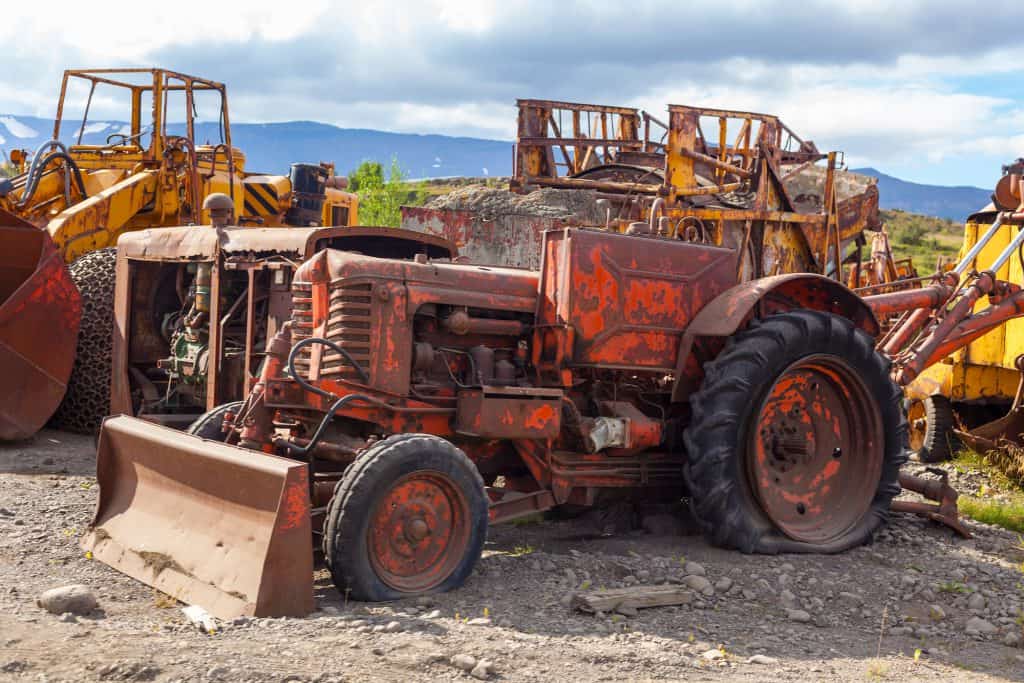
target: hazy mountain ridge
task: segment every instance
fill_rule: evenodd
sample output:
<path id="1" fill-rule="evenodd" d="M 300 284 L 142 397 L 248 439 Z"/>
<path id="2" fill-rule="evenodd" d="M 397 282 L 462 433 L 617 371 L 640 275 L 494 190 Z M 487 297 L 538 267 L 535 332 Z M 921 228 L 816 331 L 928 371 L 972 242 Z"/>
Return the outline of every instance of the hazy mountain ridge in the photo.
<path id="1" fill-rule="evenodd" d="M 232 143 L 247 155 L 247 170 L 286 174 L 290 162 L 334 161 L 339 173 L 346 173 L 368 159 L 386 162 L 395 156 L 411 178 L 505 176 L 512 174 L 512 142 L 477 138 L 388 132 L 369 129 L 342 128 L 308 120 L 276 123 L 232 123 Z M 915 183 L 899 179 L 870 168 L 861 168 L 854 171 L 878 178 L 882 209 L 897 209 L 960 221 L 989 202 L 990 190 L 972 187 L 947 187 Z M 0 150 L 6 152 L 15 148 L 34 149 L 51 137 L 53 119 L 16 115 L 0 115 Z M 104 144 L 109 135 L 125 131 L 126 123 L 117 121 L 96 121 L 87 125 L 82 137 L 83 144 Z M 220 138 L 217 123 L 197 124 L 196 135 L 200 142 L 218 142 Z M 66 121 L 61 137 L 66 143 L 77 139 L 79 124 Z M 171 134 L 181 134 L 184 127 L 171 125 Z"/>

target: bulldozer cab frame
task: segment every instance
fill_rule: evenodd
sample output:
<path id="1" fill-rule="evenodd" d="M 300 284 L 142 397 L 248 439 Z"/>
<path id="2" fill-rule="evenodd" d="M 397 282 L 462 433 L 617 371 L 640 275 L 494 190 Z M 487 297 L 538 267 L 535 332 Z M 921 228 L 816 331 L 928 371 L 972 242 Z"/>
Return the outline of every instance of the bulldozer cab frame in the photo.
<path id="1" fill-rule="evenodd" d="M 219 161 L 224 164 L 228 173 L 230 194 L 234 197 L 235 160 L 232 148 L 226 86 L 216 81 L 167 70 L 138 68 L 134 69 L 65 70 L 54 123 L 53 140 L 61 140 L 64 110 L 68 106 L 69 90 L 77 82 L 84 81 L 88 86 L 83 115 L 70 147 L 71 154 L 82 168 L 118 168 L 131 169 L 137 164 L 159 168 L 165 161 L 165 154 L 176 152 L 188 166 L 191 219 L 182 222 L 199 222 L 202 188 L 199 177 L 200 170 L 213 173 Z M 89 124 L 89 116 L 94 96 L 99 85 L 127 90 L 130 103 L 129 132 L 110 134 L 105 145 L 82 145 L 82 137 Z M 212 92 L 219 95 L 219 142 L 211 148 L 199 148 L 196 143 L 197 93 Z M 168 131 L 168 123 L 173 119 L 171 96 L 177 93 L 184 97 L 184 136 L 171 136 Z M 144 103 L 148 98 L 150 103 L 147 126 Z M 111 142 L 111 138 L 121 138 L 121 144 Z M 151 137 L 146 145 L 142 140 L 147 134 Z"/>
<path id="2" fill-rule="evenodd" d="M 220 97 L 219 143 L 230 149 L 231 141 L 226 88 L 222 83 L 169 70 L 140 68 L 136 69 L 110 69 L 68 70 L 64 72 L 54 125 L 53 140 L 60 140 L 64 111 L 70 87 L 76 80 L 86 81 L 90 90 L 84 105 L 84 113 L 71 148 L 73 152 L 105 151 L 109 153 L 139 151 L 143 161 L 160 161 L 166 147 L 170 93 L 183 93 L 186 106 L 184 112 L 185 138 L 194 145 L 196 116 L 195 97 L 198 92 L 217 92 Z M 116 133 L 109 137 L 121 137 L 124 144 L 100 146 L 81 144 L 82 138 L 89 123 L 89 115 L 96 88 L 101 84 L 127 90 L 130 98 L 129 134 Z M 148 126 L 144 126 L 143 100 L 147 95 L 152 100 Z M 146 133 L 151 133 L 150 142 L 144 146 L 141 139 Z"/>

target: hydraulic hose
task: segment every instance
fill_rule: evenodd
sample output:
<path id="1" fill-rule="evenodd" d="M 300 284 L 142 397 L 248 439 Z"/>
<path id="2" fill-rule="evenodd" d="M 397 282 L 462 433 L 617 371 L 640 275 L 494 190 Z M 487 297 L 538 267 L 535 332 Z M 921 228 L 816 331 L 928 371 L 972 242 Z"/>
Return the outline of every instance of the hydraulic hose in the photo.
<path id="1" fill-rule="evenodd" d="M 22 209 L 29 204 L 38 188 L 38 183 L 46 167 L 53 161 L 57 159 L 63 159 L 73 175 L 75 182 L 84 198 L 88 196 L 85 187 L 79 168 L 74 160 L 63 148 L 61 151 L 53 152 L 41 158 L 37 156 L 34 158 L 27 175 L 26 187 L 20 200 L 16 205 L 17 209 Z M 66 199 L 70 204 L 69 180 L 65 177 L 66 189 Z M 51 141 L 48 145 L 63 147 L 58 141 Z"/>

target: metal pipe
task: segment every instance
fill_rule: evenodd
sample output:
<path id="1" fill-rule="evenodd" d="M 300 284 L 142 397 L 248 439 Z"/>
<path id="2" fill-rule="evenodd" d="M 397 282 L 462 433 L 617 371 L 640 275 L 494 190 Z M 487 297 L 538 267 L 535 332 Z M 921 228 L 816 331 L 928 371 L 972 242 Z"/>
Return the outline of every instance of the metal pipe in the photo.
<path id="1" fill-rule="evenodd" d="M 994 276 L 1002 266 L 1011 258 L 1018 249 L 1024 240 L 1024 230 L 1018 229 L 1018 233 L 1014 239 L 1005 247 L 991 267 L 986 270 L 991 270 Z"/>
<path id="2" fill-rule="evenodd" d="M 994 236 L 1003 224 L 1005 220 L 1005 213 L 999 213 L 995 220 L 980 240 L 975 243 L 964 257 L 951 272 L 959 276 L 963 274 L 967 268 L 977 257 L 982 250 Z"/>

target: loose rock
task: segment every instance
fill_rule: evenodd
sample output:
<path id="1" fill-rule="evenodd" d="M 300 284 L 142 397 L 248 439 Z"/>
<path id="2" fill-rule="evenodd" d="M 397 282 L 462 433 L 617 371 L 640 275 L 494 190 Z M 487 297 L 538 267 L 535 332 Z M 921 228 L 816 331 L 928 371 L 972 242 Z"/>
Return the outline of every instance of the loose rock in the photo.
<path id="1" fill-rule="evenodd" d="M 807 611 L 799 609 L 789 609 L 787 612 L 787 617 L 789 620 L 801 623 L 806 623 L 811 621 L 812 617 Z"/>
<path id="2" fill-rule="evenodd" d="M 98 602 L 95 596 L 86 585 L 76 584 L 48 590 L 41 594 L 37 600 L 37 605 L 51 613 L 58 615 L 69 612 L 75 615 L 86 615 L 98 607 Z"/>
<path id="3" fill-rule="evenodd" d="M 968 620 L 965 626 L 966 633 L 970 635 L 986 635 L 995 633 L 999 630 L 995 625 L 979 617 L 973 617 Z"/>
<path id="4" fill-rule="evenodd" d="M 465 654 L 457 654 L 451 658 L 451 664 L 457 668 L 467 672 L 472 671 L 477 665 L 477 659 L 471 655 Z"/>

